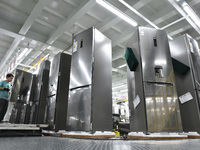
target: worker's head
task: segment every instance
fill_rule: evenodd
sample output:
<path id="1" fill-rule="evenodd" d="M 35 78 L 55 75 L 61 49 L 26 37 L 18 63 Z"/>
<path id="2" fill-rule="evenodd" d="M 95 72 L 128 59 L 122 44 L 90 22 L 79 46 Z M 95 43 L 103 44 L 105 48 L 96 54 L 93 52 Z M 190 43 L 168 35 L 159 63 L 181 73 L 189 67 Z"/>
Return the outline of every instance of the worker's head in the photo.
<path id="1" fill-rule="evenodd" d="M 11 82 L 13 79 L 14 75 L 10 74 L 7 74 L 6 76 L 6 80 L 7 82 Z"/>

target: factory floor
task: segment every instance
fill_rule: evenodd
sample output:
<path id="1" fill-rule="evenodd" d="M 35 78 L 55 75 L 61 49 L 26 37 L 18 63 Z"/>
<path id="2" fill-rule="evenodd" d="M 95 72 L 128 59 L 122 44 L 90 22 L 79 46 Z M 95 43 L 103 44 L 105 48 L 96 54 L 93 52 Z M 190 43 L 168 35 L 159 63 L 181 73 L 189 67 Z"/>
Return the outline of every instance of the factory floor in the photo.
<path id="1" fill-rule="evenodd" d="M 200 148 L 200 139 L 195 139 L 175 140 L 160 140 L 156 141 L 150 140 L 97 140 L 79 139 L 56 137 L 43 136 L 41 137 L 1 137 L 0 140 L 0 150 L 199 150 Z"/>

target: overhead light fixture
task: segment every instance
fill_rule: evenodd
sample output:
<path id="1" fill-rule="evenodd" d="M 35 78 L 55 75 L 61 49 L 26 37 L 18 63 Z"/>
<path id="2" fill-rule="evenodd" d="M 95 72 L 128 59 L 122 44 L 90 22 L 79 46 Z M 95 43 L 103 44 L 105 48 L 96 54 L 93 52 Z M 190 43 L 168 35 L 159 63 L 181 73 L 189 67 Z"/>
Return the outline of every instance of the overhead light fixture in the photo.
<path id="1" fill-rule="evenodd" d="M 20 52 L 20 55 L 16 58 L 19 60 L 28 52 L 28 48 L 25 48 L 21 54 Z"/>
<path id="2" fill-rule="evenodd" d="M 199 18 L 189 5 L 185 5 L 184 7 L 183 5 L 183 8 L 185 11 L 191 18 L 196 24 L 199 28 L 200 26 L 200 22 Z"/>
<path id="3" fill-rule="evenodd" d="M 111 88 L 114 89 L 120 88 L 126 86 L 124 85 L 120 85 L 115 87 Z"/>
<path id="4" fill-rule="evenodd" d="M 30 52 L 34 49 L 30 48 L 25 48 L 23 52 L 21 53 L 20 54 L 17 58 L 17 63 L 20 63 Z"/>
<path id="5" fill-rule="evenodd" d="M 129 90 L 127 89 L 123 90 L 119 91 L 121 92 L 127 92 Z"/>
<path id="6" fill-rule="evenodd" d="M 96 2 L 110 11 L 125 21 L 130 24 L 134 26 L 137 26 L 138 25 L 137 22 L 121 11 L 120 10 L 109 3 L 103 0 L 96 0 Z"/>
<path id="7" fill-rule="evenodd" d="M 189 3 L 187 3 L 183 0 L 178 1 L 176 0 L 167 0 L 173 5 L 171 6 L 175 7 L 178 12 L 183 16 L 185 20 L 187 20 L 190 25 L 200 34 L 200 19 L 188 4 Z"/>
<path id="8" fill-rule="evenodd" d="M 112 71 L 117 72 L 119 71 L 115 68 L 112 68 Z"/>
<path id="9" fill-rule="evenodd" d="M 49 49 L 53 46 L 48 46 L 47 49 Z"/>
<path id="10" fill-rule="evenodd" d="M 116 68 L 122 68 L 126 66 L 126 64 L 124 64 L 122 65 Z"/>
<path id="11" fill-rule="evenodd" d="M 155 28 L 158 29 L 160 28 L 154 24 L 154 23 L 149 20 L 135 9 L 123 0 L 117 0 L 120 2 L 132 11 L 136 14 L 147 22 Z"/>

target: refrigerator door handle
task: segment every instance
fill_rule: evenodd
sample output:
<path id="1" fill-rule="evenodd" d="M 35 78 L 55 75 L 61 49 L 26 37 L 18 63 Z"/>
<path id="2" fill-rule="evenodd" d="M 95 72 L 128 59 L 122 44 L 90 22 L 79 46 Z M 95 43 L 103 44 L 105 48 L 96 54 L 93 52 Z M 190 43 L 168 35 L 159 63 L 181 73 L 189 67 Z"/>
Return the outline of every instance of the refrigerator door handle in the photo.
<path id="1" fill-rule="evenodd" d="M 70 89 L 70 91 L 71 91 L 81 88 L 89 87 L 91 84 L 86 85 L 80 86 Z"/>

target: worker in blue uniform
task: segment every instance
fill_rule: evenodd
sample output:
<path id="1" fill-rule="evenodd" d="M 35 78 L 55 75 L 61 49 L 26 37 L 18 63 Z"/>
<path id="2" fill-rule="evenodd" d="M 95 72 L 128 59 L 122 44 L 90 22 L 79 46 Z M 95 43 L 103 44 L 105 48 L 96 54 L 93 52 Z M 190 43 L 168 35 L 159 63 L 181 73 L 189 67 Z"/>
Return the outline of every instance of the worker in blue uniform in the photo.
<path id="1" fill-rule="evenodd" d="M 7 111 L 8 105 L 10 94 L 10 90 L 11 88 L 10 83 L 13 79 L 14 76 L 11 74 L 7 74 L 6 76 L 6 80 L 1 81 L 0 84 L 0 122 L 2 122 Z"/>

